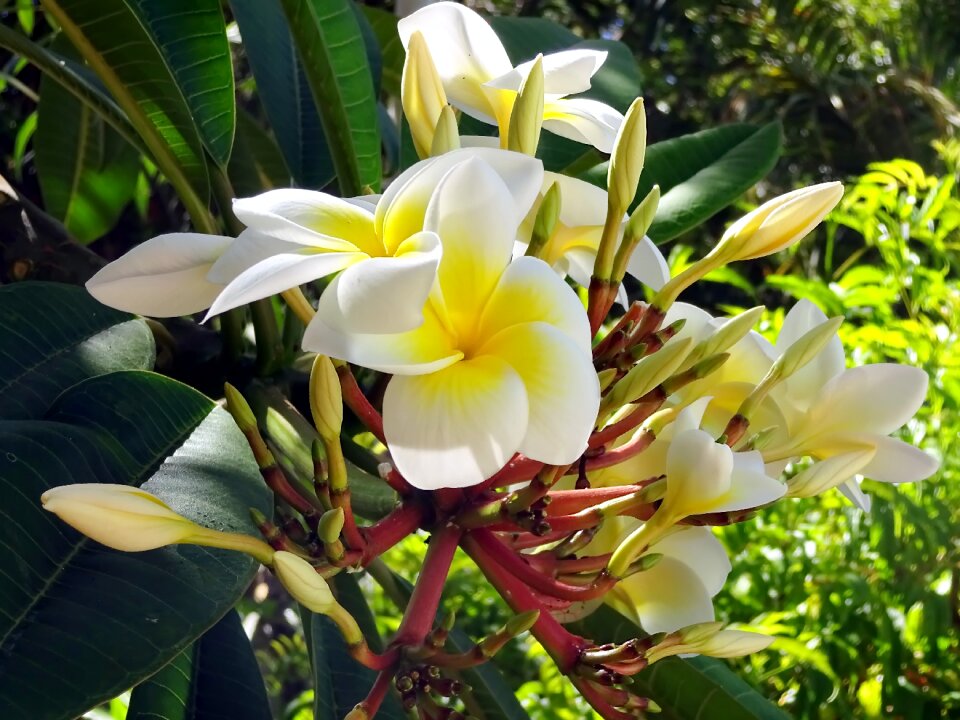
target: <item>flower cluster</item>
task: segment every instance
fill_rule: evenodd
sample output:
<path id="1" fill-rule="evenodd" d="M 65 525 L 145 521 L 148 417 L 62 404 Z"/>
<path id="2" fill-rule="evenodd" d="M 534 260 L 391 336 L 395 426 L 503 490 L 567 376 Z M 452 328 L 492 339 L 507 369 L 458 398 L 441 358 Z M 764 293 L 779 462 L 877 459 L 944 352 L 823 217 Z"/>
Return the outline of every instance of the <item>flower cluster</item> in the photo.
<path id="1" fill-rule="evenodd" d="M 240 393 L 228 387 L 227 401 L 279 503 L 294 520 L 282 530 L 264 516 L 255 518 L 267 542 L 199 529 L 141 490 L 95 486 L 55 488 L 44 496 L 45 507 L 98 541 L 129 552 L 186 541 L 248 552 L 266 563 L 303 606 L 335 618 L 357 659 L 393 680 L 405 704 L 425 717 L 454 717 L 434 710 L 442 673 L 485 660 L 511 637 L 529 628 L 597 711 L 608 718 L 633 717 L 651 705 L 631 688 L 628 677 L 664 657 L 684 652 L 730 657 L 764 648 L 772 639 L 716 624 L 712 603 L 731 566 L 709 526 L 742 521 L 783 497 L 806 497 L 837 487 L 861 507 L 869 506 L 858 479 L 911 483 L 933 474 L 937 461 L 891 435 L 911 418 L 925 398 L 925 373 L 895 364 L 847 368 L 837 332 L 840 323 L 803 301 L 788 313 L 775 344 L 752 331 L 762 308 L 720 319 L 677 299 L 688 286 L 721 265 L 777 252 L 804 237 L 841 199 L 840 183 L 825 183 L 779 196 L 734 223 L 710 253 L 674 277 L 647 232 L 656 213 L 658 190 L 634 204 L 647 139 L 640 100 L 624 115 L 597 101 L 578 98 L 606 58 L 602 51 L 572 49 L 513 65 L 487 22 L 463 6 L 441 1 L 401 21 L 399 34 L 407 50 L 401 99 L 420 161 L 394 179 L 384 194 L 345 199 L 309 190 L 278 190 L 234 202 L 234 213 L 248 228 L 236 238 L 187 233 L 155 237 L 103 269 L 87 285 L 94 297 L 114 307 L 160 318 L 207 311 L 209 317 L 279 293 L 307 323 L 301 346 L 315 355 L 310 404 L 318 433 L 315 493 L 288 481 L 268 450 Z M 418 527 L 434 535 L 408 612 L 389 650 L 377 656 L 327 587 L 324 577 L 364 565 Z M 443 650 L 444 627 L 433 628 L 442 581 L 459 544 L 519 616 L 462 656 Z M 345 402 L 387 448 L 382 478 L 399 493 L 398 508 L 374 525 L 360 526 L 354 517 L 339 438 Z M 545 170 L 534 154 L 543 130 L 610 152 L 607 190 Z M 631 617 L 650 635 L 619 645 L 597 645 L 563 627 L 605 602 Z M 373 371 L 386 382 L 382 400 L 371 401 L 359 387 L 350 365 Z M 458 135 L 458 112 L 497 126 L 497 140 Z M 627 272 L 648 288 L 652 301 L 628 303 L 621 284 Z M 379 685 L 350 717 L 373 717 L 384 689 Z M 329 279 L 313 306 L 299 287 Z"/>

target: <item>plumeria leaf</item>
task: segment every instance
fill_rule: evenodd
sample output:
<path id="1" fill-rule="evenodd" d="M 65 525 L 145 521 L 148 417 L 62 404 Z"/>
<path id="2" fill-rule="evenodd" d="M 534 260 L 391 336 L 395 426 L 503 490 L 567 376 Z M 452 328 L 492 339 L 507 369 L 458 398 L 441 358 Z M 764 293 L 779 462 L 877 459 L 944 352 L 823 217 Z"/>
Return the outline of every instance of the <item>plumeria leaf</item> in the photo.
<path id="1" fill-rule="evenodd" d="M 0 574 L 7 579 L 0 605 L 0 717 L 71 719 L 153 674 L 178 655 L 237 602 L 253 576 L 256 564 L 245 555 L 181 544 L 139 554 L 111 551 L 74 531 L 40 507 L 40 494 L 55 485 L 97 481 L 144 487 L 187 518 L 214 529 L 255 534 L 247 510 L 252 507 L 268 513 L 273 508 L 246 442 L 230 416 L 211 400 L 185 385 L 151 373 L 127 370 L 86 380 L 64 392 L 42 419 L 0 421 L 0 489 L 5 499 L 5 512 L 17 522 L 0 527 Z"/>
<path id="2" fill-rule="evenodd" d="M 29 419 L 41 417 L 61 392 L 89 377 L 122 369 L 149 369 L 153 367 L 155 351 L 152 333 L 143 320 L 100 304 L 83 289 L 54 283 L 29 282 L 0 287 L 0 334 L 9 339 L 0 350 L 0 419 Z M 38 326 L 38 318 L 43 318 L 41 331 Z"/>

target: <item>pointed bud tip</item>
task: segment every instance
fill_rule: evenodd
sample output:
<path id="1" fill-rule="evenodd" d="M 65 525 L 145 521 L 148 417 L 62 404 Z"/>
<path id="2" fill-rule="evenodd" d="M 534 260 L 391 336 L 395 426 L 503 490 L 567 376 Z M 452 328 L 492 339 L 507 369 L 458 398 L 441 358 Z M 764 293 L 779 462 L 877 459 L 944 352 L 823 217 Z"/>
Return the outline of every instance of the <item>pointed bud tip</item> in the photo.
<path id="1" fill-rule="evenodd" d="M 257 422 L 250 406 L 239 390 L 229 383 L 224 383 L 224 393 L 227 409 L 233 417 L 237 425 L 242 431 L 246 432 L 257 429 Z"/>

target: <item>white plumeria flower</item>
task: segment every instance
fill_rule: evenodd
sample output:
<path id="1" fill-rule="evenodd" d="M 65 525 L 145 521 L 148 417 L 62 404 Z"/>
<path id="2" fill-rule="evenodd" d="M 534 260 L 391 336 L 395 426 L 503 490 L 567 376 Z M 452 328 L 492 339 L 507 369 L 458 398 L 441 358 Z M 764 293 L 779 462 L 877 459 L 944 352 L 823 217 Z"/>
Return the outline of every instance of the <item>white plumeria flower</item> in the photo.
<path id="1" fill-rule="evenodd" d="M 510 259 L 519 224 L 542 183 L 542 173 L 526 173 L 522 186 L 511 187 L 483 159 L 460 155 L 460 162 L 445 174 L 430 198 L 422 228 L 442 238 L 443 252 L 435 285 L 423 310 L 424 323 L 413 331 L 391 334 L 345 333 L 321 320 L 311 324 L 304 337 L 304 348 L 395 375 L 387 386 L 383 404 L 384 430 L 397 469 L 415 486 L 424 489 L 473 486 L 499 470 L 517 450 L 544 463 L 563 464 L 575 461 L 585 448 L 599 404 L 599 385 L 591 360 L 589 323 L 577 295 L 542 261 L 532 258 Z"/>
<path id="2" fill-rule="evenodd" d="M 914 482 L 929 477 L 938 469 L 938 461 L 918 448 L 888 436 L 913 418 L 925 399 L 928 381 L 926 373 L 915 367 L 884 363 L 846 369 L 840 339 L 835 337 L 816 358 L 784 381 L 771 393 L 785 411 L 790 434 L 764 449 L 764 457 L 771 462 L 809 455 L 820 461 L 803 472 L 795 481 L 798 487 L 826 489 L 835 486 L 862 509 L 869 510 L 869 500 L 860 489 L 856 474 L 883 482 Z M 801 301 L 787 314 L 775 350 L 778 355 L 811 329 L 827 321 L 826 316 L 809 301 Z"/>
<path id="3" fill-rule="evenodd" d="M 472 117 L 498 126 L 501 138 L 506 138 L 511 112 L 520 87 L 534 61 L 514 67 L 496 33 L 479 14 L 455 2 L 441 2 L 430 5 L 398 22 L 399 34 L 405 50 L 414 32 L 422 33 L 440 75 L 449 102 Z M 564 137 L 594 146 L 602 152 L 610 153 L 624 116 L 608 105 L 594 100 L 566 97 L 589 89 L 592 77 L 606 59 L 607 52 L 583 49 L 562 51 L 543 56 L 544 88 L 544 128 Z"/>
<path id="4" fill-rule="evenodd" d="M 713 621 L 715 617 L 712 599 L 722 588 L 731 569 L 731 564 L 723 547 L 708 527 L 684 527 L 668 535 L 653 545 L 649 552 L 663 555 L 652 568 L 633 574 L 617 583 L 606 598 L 608 603 L 639 623 L 647 633 L 672 632 L 691 624 Z M 622 536 L 626 534 L 636 522 L 629 518 L 618 518 Z"/>
<path id="5" fill-rule="evenodd" d="M 556 173 L 546 172 L 541 197 L 553 184 L 557 184 L 560 192 L 560 210 L 555 230 L 541 252 L 540 257 L 560 273 L 568 276 L 583 287 L 589 287 L 597 252 L 605 223 L 608 202 L 606 191 L 590 183 Z M 644 237 L 635 249 L 628 262 L 627 272 L 640 282 L 654 290 L 658 290 L 670 279 L 669 268 L 662 254 L 650 238 Z M 528 246 L 539 206 L 539 201 L 521 226 L 516 253 L 522 255 Z M 626 305 L 626 295 L 621 286 L 620 301 Z"/>

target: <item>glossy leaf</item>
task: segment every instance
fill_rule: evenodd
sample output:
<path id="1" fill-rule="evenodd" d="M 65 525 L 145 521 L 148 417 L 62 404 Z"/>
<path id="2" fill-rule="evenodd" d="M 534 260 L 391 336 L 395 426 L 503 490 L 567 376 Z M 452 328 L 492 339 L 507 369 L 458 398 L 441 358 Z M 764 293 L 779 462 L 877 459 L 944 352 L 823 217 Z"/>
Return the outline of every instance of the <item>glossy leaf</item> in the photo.
<path id="1" fill-rule="evenodd" d="M 381 183 L 381 154 L 374 83 L 358 21 L 353 9 L 352 0 L 280 0 L 304 68 L 315 103 L 319 110 L 325 134 L 342 194 L 348 196 L 364 194 L 366 187 L 377 193 Z"/>
<path id="2" fill-rule="evenodd" d="M 264 684 L 251 644 L 244 631 L 237 611 L 230 611 L 190 647 L 183 651 L 158 672 L 133 690 L 126 720 L 260 720 L 270 720 L 271 714 Z"/>
<path id="3" fill-rule="evenodd" d="M 84 289 L 56 283 L 28 282 L 0 287 L 0 333 L 5 339 L 0 349 L 0 420 L 40 418 L 64 390 L 89 377 L 124 369 L 148 369 L 153 367 L 155 352 L 153 337 L 146 321 L 97 303 Z"/>
<path id="4" fill-rule="evenodd" d="M 384 91 L 396 96 L 400 95 L 403 64 L 405 60 L 405 52 L 397 28 L 398 19 L 395 14 L 378 8 L 363 5 L 359 8 L 368 21 L 379 44 L 382 63 L 381 85 Z"/>
<path id="5" fill-rule="evenodd" d="M 41 78 L 37 127 L 34 139 L 34 159 L 46 211 L 61 221 L 69 232 L 82 243 L 92 242 L 113 228 L 126 205 L 132 200 L 140 167 L 139 152 L 131 146 L 93 110 L 48 76 Z"/>
<path id="6" fill-rule="evenodd" d="M 787 716 L 734 673 L 725 662 L 707 657 L 697 656 L 690 658 L 671 657 L 660 661 L 635 676 L 632 681 L 634 691 L 652 699 L 663 709 L 660 716 L 665 720 L 688 720 L 692 718 L 722 718 L 726 720 L 787 720 Z M 592 614 L 574 625 L 574 631 L 602 642 L 625 642 L 633 638 L 647 636 L 640 627 L 616 611 L 604 605 Z"/>
<path id="7" fill-rule="evenodd" d="M 322 124 L 284 15 L 278 3 L 259 0 L 229 0 L 241 34 L 244 49 L 257 85 L 257 91 L 284 158 L 296 183 L 303 188 L 321 189 L 335 178 L 334 166 L 325 140 Z"/>
<path id="8" fill-rule="evenodd" d="M 149 31 L 172 74 L 193 118 L 205 148 L 220 166 L 226 166 L 233 144 L 236 114 L 233 69 L 220 0 L 126 0 L 141 22 Z"/>
<path id="9" fill-rule="evenodd" d="M 674 238 L 701 223 L 733 202 L 769 172 L 776 163 L 782 149 L 782 131 L 778 122 L 761 126 L 742 124 L 728 125 L 652 144 L 647 149 L 644 167 L 635 202 L 645 197 L 654 184 L 660 185 L 661 198 L 655 221 L 647 234 L 657 242 L 663 242 Z M 606 185 L 607 164 L 603 163 L 590 170 L 581 177 L 602 187 Z"/>
<path id="10" fill-rule="evenodd" d="M 127 371 L 94 377 L 68 389 L 42 419 L 0 421 L 0 485 L 7 521 L 0 526 L 0 608 L 0 717 L 45 720 L 68 720 L 145 679 L 178 655 L 234 605 L 248 585 L 257 565 L 245 555 L 182 544 L 139 554 L 110 551 L 76 532 L 40 507 L 40 494 L 54 485 L 88 482 L 109 482 L 141 486 L 160 497 L 176 511 L 211 528 L 255 534 L 247 513 L 250 506 L 268 512 L 272 504 L 244 439 L 228 414 L 212 401 L 188 387 L 161 376 L 140 371 Z"/>
<path id="11" fill-rule="evenodd" d="M 209 184 L 202 143 L 190 109 L 157 42 L 141 21 L 132 0 L 44 0 L 43 5 L 114 97 L 145 141 L 160 169 L 174 185 L 193 211 L 209 194 Z M 184 197 L 190 187 L 195 194 L 196 200 Z"/>
<path id="12" fill-rule="evenodd" d="M 275 188 L 289 186 L 291 176 L 275 139 L 246 111 L 241 108 L 238 114 L 238 121 L 235 145 L 228 168 L 228 174 L 237 197 L 248 197 Z"/>

